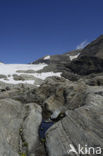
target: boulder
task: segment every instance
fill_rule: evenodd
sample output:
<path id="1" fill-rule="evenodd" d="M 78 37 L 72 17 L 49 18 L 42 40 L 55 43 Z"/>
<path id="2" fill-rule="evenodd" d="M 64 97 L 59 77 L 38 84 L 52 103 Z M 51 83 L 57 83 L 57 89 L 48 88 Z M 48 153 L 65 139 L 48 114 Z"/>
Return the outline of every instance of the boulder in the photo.
<path id="1" fill-rule="evenodd" d="M 5 75 L 0 74 L 0 79 L 7 79 L 7 76 Z"/>
<path id="2" fill-rule="evenodd" d="M 34 80 L 34 76 L 33 75 L 23 74 L 18 75 L 21 77 L 25 80 Z"/>
<path id="3" fill-rule="evenodd" d="M 34 154 L 34 156 L 36 151 L 40 145 L 39 139 L 39 135 L 38 133 L 39 127 L 42 121 L 42 110 L 40 106 L 34 103 L 29 103 L 28 105 L 27 103 L 25 107 L 26 111 L 24 118 L 24 121 L 22 126 L 23 130 L 23 134 L 26 145 L 27 143 L 27 148 L 29 149 L 27 149 L 29 154 L 32 155 Z"/>
<path id="4" fill-rule="evenodd" d="M 18 151 L 19 153 L 19 148 L 18 144 L 19 140 L 19 129 L 22 122 L 22 112 L 21 114 L 22 107 L 21 103 L 17 101 L 10 99 L 7 98 L 0 100 L 0 155 L 3 156 L 3 155 L 7 156 L 11 155 L 9 156 L 19 156 Z"/>
<path id="5" fill-rule="evenodd" d="M 14 74 L 13 77 L 14 80 L 19 81 L 21 80 L 22 81 L 26 80 L 21 76 L 16 74 Z"/>
<path id="6" fill-rule="evenodd" d="M 90 79 L 87 79 L 86 82 L 88 85 L 93 86 L 103 86 L 103 76 L 96 76 Z"/>
<path id="7" fill-rule="evenodd" d="M 40 95 L 42 96 L 43 93 L 46 93 L 47 96 L 45 96 L 43 104 L 44 110 L 46 115 L 48 111 L 49 112 L 48 117 L 50 116 L 51 113 L 51 118 L 58 117 L 60 113 L 65 113 L 66 110 L 69 109 L 73 110 L 74 109 L 82 106 L 85 105 L 86 90 L 87 86 L 86 85 L 83 81 L 82 79 L 74 83 L 70 81 L 60 77 L 58 82 L 55 78 L 49 78 L 51 79 L 47 79 L 47 81 L 39 88 L 39 92 L 41 90 Z M 47 90 L 47 94 L 46 92 Z"/>
<path id="8" fill-rule="evenodd" d="M 57 110 L 61 109 L 62 106 L 63 108 L 64 103 L 64 101 L 63 90 L 64 92 L 63 88 L 57 88 L 55 95 L 52 95 L 44 101 L 45 106 L 46 104 L 46 109 L 51 112 L 53 113 L 56 109 Z"/>
<path id="9" fill-rule="evenodd" d="M 96 148 L 99 147 L 102 149 L 103 145 L 103 136 L 102 138 L 103 124 L 103 87 L 89 87 L 87 90 L 87 96 L 85 100 L 85 105 L 79 108 L 72 110 L 67 110 L 66 113 L 66 117 L 52 126 L 47 132 L 46 135 L 46 146 L 48 153 L 49 156 L 62 156 L 66 155 L 75 156 L 75 153 L 68 153 L 70 149 L 70 145 L 71 146 L 78 152 L 78 145 L 80 144 L 81 147 L 83 147 L 83 152 L 85 150 L 85 146 Z M 90 153 L 91 156 L 93 156 L 93 154 L 94 153 Z M 82 153 L 79 154 L 82 155 Z M 96 153 L 94 154 L 95 156 L 96 154 Z"/>
<path id="10" fill-rule="evenodd" d="M 22 104 L 21 102 L 8 98 L 5 97 L 5 99 L 1 99 L 0 102 L 0 155 L 11 156 L 27 155 L 34 156 L 45 156 L 45 153 L 44 146 L 39 140 L 39 132 L 38 134 L 39 127 L 42 121 L 42 110 L 40 106 L 34 103 Z"/>
<path id="11" fill-rule="evenodd" d="M 85 105 L 85 99 L 87 95 L 86 91 L 87 87 L 85 83 L 84 83 L 82 79 L 76 82 L 77 83 L 72 83 L 67 87 L 66 87 L 64 92 L 65 102 L 66 108 L 71 109 L 69 110 L 73 110 L 82 106 Z"/>

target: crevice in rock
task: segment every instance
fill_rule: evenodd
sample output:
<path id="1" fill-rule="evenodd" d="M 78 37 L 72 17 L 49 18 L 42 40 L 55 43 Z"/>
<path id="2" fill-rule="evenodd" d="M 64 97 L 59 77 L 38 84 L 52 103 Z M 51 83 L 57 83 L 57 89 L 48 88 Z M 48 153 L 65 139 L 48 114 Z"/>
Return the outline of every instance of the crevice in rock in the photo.
<path id="1" fill-rule="evenodd" d="M 22 156 L 29 156 L 28 153 L 28 144 L 25 139 L 24 136 L 23 132 L 23 128 L 21 127 L 19 130 L 20 141 L 19 142 L 19 155 Z"/>
<path id="2" fill-rule="evenodd" d="M 31 156 L 33 153 L 37 156 L 48 156 L 48 155 L 45 143 L 46 140 L 44 138 L 44 140 L 42 139 L 41 141 L 40 136 L 39 134 L 39 138 L 37 139 L 39 139 L 37 144 L 35 145 L 34 146 L 32 150 L 30 152 L 28 149 L 29 144 L 28 143 L 25 138 L 24 133 L 24 127 L 23 125 L 25 121 L 29 115 L 30 111 L 29 113 L 29 105 L 26 105 L 25 107 L 25 111 L 23 112 L 25 112 L 23 116 L 23 120 L 19 130 L 19 138 L 20 136 L 19 142 L 19 146 L 18 144 L 19 149 L 18 152 L 20 156 Z M 39 128 L 38 130 L 38 135 L 39 133 Z M 43 114 L 42 117 L 43 118 L 44 118 Z"/>
<path id="3" fill-rule="evenodd" d="M 43 119 L 41 123 L 42 124 L 40 124 L 38 132 L 39 136 L 39 140 L 41 145 L 41 150 L 36 150 L 36 156 L 48 156 L 48 152 L 46 146 L 46 138 L 45 134 L 48 129 L 54 124 L 51 120 L 51 122 L 45 122 Z M 43 151 L 45 153 L 39 153 Z"/>
<path id="4" fill-rule="evenodd" d="M 26 109 L 25 115 L 24 115 L 22 124 L 19 130 L 19 134 L 20 138 L 19 143 L 19 155 L 22 156 L 29 156 L 28 149 L 28 144 L 26 140 L 25 139 L 23 131 L 23 123 L 29 114 L 28 109 L 28 107 L 26 107 L 25 111 Z"/>
<path id="5" fill-rule="evenodd" d="M 68 103 L 67 102 L 67 94 L 65 90 L 64 90 L 63 94 L 64 100 L 64 104 Z"/>

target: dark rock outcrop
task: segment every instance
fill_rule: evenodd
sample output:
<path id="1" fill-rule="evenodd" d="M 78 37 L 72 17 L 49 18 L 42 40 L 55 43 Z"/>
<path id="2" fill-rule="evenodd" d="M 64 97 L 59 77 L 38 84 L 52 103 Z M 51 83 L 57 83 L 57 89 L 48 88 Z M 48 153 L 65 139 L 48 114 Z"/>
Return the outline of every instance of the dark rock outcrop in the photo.
<path id="1" fill-rule="evenodd" d="M 101 35 L 101 36 L 97 38 L 97 39 L 93 41 L 84 48 L 79 56 L 79 58 L 83 56 L 89 56 L 93 57 L 91 56 L 97 57 L 103 59 L 103 35 Z"/>
<path id="2" fill-rule="evenodd" d="M 83 49 L 80 54 L 78 58 L 79 59 L 74 60 L 69 64 L 66 65 L 67 68 L 71 69 L 71 71 L 80 75 L 87 75 L 93 73 L 98 73 L 103 72 L 103 35 L 102 35 L 94 41 L 92 42 Z"/>
<path id="3" fill-rule="evenodd" d="M 89 56 L 83 56 L 78 59 L 72 62 L 70 63 L 72 64 L 65 66 L 68 67 L 72 70 L 70 71 L 72 71 L 77 74 L 82 75 L 87 75 L 93 73 L 98 73 L 103 72 L 103 59 L 97 57 L 91 56 L 93 57 Z"/>

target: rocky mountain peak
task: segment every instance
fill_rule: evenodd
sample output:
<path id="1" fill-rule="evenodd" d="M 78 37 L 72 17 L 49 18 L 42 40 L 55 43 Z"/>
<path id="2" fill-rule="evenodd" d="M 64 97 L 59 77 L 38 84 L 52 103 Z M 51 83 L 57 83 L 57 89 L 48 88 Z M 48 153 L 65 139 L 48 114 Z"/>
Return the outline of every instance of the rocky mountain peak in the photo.
<path id="1" fill-rule="evenodd" d="M 80 57 L 85 56 L 99 57 L 99 58 L 103 59 L 103 35 L 99 36 L 96 40 L 93 41 L 84 48 L 81 53 Z"/>

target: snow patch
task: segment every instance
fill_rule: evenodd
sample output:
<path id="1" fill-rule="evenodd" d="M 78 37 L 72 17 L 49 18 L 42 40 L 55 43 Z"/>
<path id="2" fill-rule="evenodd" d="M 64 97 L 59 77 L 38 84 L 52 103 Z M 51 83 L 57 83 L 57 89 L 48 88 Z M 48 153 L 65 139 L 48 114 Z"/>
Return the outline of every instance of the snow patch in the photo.
<path id="1" fill-rule="evenodd" d="M 42 69 L 46 66 L 48 65 L 43 63 L 41 64 L 34 65 L 32 64 L 33 65 L 29 64 L 31 65 L 23 64 L 0 64 L 0 74 L 5 75 L 7 76 L 7 80 L 3 79 L 0 79 L 0 81 L 7 83 L 13 84 L 26 83 L 30 84 L 34 84 L 35 81 L 33 80 L 27 80 L 21 81 L 23 80 L 18 81 L 14 80 L 13 77 L 14 74 L 21 75 L 15 71 L 20 70 L 26 70 L 24 71 L 28 70 L 32 70 L 37 71 Z"/>
<path id="2" fill-rule="evenodd" d="M 42 80 L 44 80 L 48 77 L 56 76 L 60 77 L 61 75 L 61 73 L 48 72 L 38 73 L 36 71 L 43 69 L 46 65 L 47 66 L 49 65 L 43 63 L 41 64 L 35 64 L 37 65 L 31 64 L 30 65 L 24 64 L 0 64 L 0 74 L 8 76 L 7 77 L 7 79 L 0 79 L 0 81 L 11 84 L 17 84 L 24 83 L 31 84 L 35 84 L 35 77 L 34 80 L 23 80 L 25 81 L 20 80 L 16 81 L 18 80 L 14 80 L 13 75 L 16 74 L 18 75 L 25 74 L 21 72 L 21 73 L 16 72 L 16 71 L 21 70 L 25 71 L 30 70 L 34 70 L 35 72 L 36 73 L 24 73 L 27 75 L 33 75 L 33 76 Z"/>
<path id="3" fill-rule="evenodd" d="M 51 59 L 50 58 L 49 54 L 48 56 L 44 57 L 44 61 L 45 60 Z"/>
<path id="4" fill-rule="evenodd" d="M 79 52 L 77 55 L 71 56 L 69 55 L 71 61 L 74 59 L 79 58 L 77 57 L 81 54 Z"/>
<path id="5" fill-rule="evenodd" d="M 16 71 L 19 70 L 32 70 L 37 71 L 42 69 L 46 66 L 48 65 L 43 63 L 41 64 L 34 65 L 32 64 L 33 65 L 29 64 L 31 65 L 23 64 L 0 64 L 0 74 L 7 75 L 17 74 L 16 73 Z"/>

